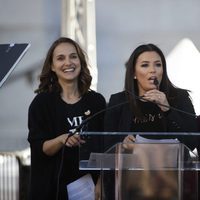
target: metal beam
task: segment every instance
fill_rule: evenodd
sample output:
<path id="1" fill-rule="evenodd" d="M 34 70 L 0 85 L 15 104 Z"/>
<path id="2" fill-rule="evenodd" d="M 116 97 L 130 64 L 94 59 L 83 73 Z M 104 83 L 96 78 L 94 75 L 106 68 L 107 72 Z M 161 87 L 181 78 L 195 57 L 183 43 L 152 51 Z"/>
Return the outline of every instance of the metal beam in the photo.
<path id="1" fill-rule="evenodd" d="M 92 81 L 92 86 L 91 88 L 95 90 L 97 89 L 98 75 L 97 67 L 96 52 L 96 26 L 95 5 L 95 0 L 62 0 L 62 9 L 61 30 L 61 36 L 64 36 L 69 37 L 73 39 L 79 43 L 82 48 L 86 51 L 89 59 L 89 65 L 91 66 L 90 71 L 93 78 Z"/>

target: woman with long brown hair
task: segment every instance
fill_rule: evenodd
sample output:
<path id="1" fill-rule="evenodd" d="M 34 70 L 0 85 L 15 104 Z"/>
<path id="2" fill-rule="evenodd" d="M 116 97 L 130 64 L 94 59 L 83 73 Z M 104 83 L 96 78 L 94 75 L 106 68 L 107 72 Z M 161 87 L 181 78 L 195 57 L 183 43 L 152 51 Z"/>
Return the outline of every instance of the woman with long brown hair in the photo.
<path id="1" fill-rule="evenodd" d="M 29 108 L 28 124 L 29 132 L 28 139 L 31 149 L 31 176 L 30 199 L 35 200 L 43 200 L 68 199 L 67 189 L 67 185 L 87 174 L 89 172 L 79 170 L 79 145 L 83 143 L 88 142 L 81 138 L 79 134 L 72 134 L 76 128 L 88 117 L 93 115 L 106 107 L 105 98 L 100 94 L 90 89 L 92 79 L 86 59 L 86 55 L 79 45 L 73 40 L 69 38 L 61 37 L 53 43 L 48 52 L 44 63 L 40 77 L 40 83 L 36 92 L 37 94 L 33 100 Z M 87 127 L 87 131 L 103 131 L 103 114 L 99 114 L 88 122 Z"/>

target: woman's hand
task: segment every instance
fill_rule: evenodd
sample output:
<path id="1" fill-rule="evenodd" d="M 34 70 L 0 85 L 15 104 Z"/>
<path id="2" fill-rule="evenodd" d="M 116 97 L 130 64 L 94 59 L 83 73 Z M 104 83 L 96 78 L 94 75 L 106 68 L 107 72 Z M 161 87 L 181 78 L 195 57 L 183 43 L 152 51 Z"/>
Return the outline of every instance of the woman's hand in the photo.
<path id="1" fill-rule="evenodd" d="M 75 147 L 80 145 L 81 144 L 85 143 L 85 140 L 81 139 L 80 135 L 78 134 L 72 134 L 74 135 L 67 134 L 67 138 L 65 139 L 63 144 L 64 144 L 68 147 Z"/>
<path id="2" fill-rule="evenodd" d="M 43 144 L 43 152 L 47 155 L 51 156 L 58 152 L 63 146 L 64 145 L 66 145 L 68 147 L 74 147 L 79 145 L 83 143 L 85 143 L 85 141 L 81 139 L 79 134 L 69 135 L 71 134 L 62 134 L 55 138 L 50 140 L 45 141 Z"/>
<path id="3" fill-rule="evenodd" d="M 144 98 L 145 100 L 158 103 L 157 105 L 158 105 L 163 112 L 165 112 L 169 110 L 169 106 L 170 107 L 167 99 L 165 93 L 162 92 L 156 89 L 152 89 L 154 90 L 150 90 L 146 92 L 143 96 L 143 100 Z M 164 105 L 166 106 L 161 106 Z M 162 105 L 159 105 L 160 104 Z"/>
<path id="4" fill-rule="evenodd" d="M 136 138 L 132 135 L 129 135 L 125 137 L 123 141 L 123 147 L 128 150 L 133 150 L 135 139 Z"/>

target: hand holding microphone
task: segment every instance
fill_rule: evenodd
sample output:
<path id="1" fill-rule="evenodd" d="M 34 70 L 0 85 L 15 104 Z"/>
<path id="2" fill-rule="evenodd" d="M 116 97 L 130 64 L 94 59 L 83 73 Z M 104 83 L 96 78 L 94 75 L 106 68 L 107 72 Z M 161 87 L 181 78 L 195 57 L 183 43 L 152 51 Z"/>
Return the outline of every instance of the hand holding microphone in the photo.
<path id="1" fill-rule="evenodd" d="M 156 89 L 153 89 L 146 92 L 146 93 L 141 97 L 145 100 L 157 103 L 157 104 L 163 112 L 164 112 L 168 111 L 170 106 L 165 94 L 165 93 L 160 91 L 159 88 L 159 82 L 156 77 L 154 80 L 154 83 L 156 87 Z M 163 106 L 164 105 L 166 106 Z"/>
<path id="2" fill-rule="evenodd" d="M 168 111 L 170 106 L 166 97 L 165 93 L 162 92 L 156 89 L 152 89 L 154 90 L 150 90 L 146 92 L 143 96 L 143 99 L 149 101 L 157 103 L 157 104 L 163 112 L 164 112 Z M 166 106 L 163 106 L 164 105 Z"/>

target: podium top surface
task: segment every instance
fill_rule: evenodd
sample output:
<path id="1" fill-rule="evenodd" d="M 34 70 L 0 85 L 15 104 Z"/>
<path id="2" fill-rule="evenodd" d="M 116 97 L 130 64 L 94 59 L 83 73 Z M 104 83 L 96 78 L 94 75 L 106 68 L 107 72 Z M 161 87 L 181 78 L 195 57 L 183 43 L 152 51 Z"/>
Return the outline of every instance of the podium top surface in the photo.
<path id="1" fill-rule="evenodd" d="M 200 136 L 200 132 L 93 132 L 83 131 L 85 132 L 80 132 L 80 135 L 92 136 L 99 135 L 104 136 L 102 135 L 107 136 L 105 135 L 109 136 L 128 135 L 133 135 L 154 136 Z"/>
<path id="2" fill-rule="evenodd" d="M 13 43 L 9 44 L 0 44 L 0 88 L 14 69 L 18 63 L 27 51 L 30 46 L 30 44 L 28 43 Z"/>

